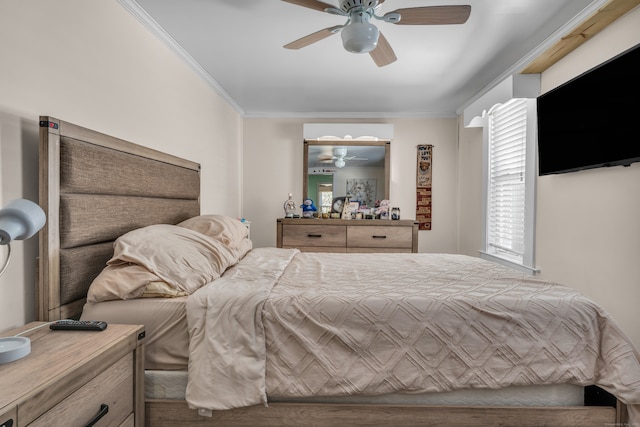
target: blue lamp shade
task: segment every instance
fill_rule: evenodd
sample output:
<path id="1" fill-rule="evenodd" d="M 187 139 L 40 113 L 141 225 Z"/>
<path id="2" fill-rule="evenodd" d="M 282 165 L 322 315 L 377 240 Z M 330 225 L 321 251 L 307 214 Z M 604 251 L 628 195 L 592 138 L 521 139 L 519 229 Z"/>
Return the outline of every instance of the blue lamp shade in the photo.
<path id="1" fill-rule="evenodd" d="M 15 336 L 11 337 L 0 338 L 0 364 L 6 364 L 22 358 L 28 355 L 31 350 L 30 339 L 25 337 Z"/>
<path id="2" fill-rule="evenodd" d="M 0 210 L 0 245 L 7 245 L 7 254 L 4 264 L 0 270 L 0 277 L 4 273 L 8 265 L 11 253 L 9 244 L 13 240 L 22 240 L 30 238 L 42 228 L 46 221 L 46 216 L 43 210 L 35 203 L 25 199 L 16 199 L 7 204 L 4 208 Z M 9 363 L 27 356 L 31 352 L 31 347 L 29 338 L 18 336 L 12 337 L 4 337 L 0 338 L 0 364 Z"/>
<path id="3" fill-rule="evenodd" d="M 14 240 L 22 240 L 30 238 L 42 228 L 46 221 L 46 215 L 39 205 L 26 199 L 16 199 L 7 204 L 4 208 L 0 210 L 0 245 L 5 245 Z"/>

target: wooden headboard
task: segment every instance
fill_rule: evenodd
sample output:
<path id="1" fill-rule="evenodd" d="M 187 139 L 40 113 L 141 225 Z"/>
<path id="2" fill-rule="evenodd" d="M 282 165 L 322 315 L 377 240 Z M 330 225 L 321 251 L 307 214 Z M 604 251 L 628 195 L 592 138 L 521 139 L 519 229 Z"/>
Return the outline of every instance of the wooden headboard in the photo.
<path id="1" fill-rule="evenodd" d="M 89 286 L 113 254 L 113 243 L 116 238 L 131 230 L 153 224 L 175 224 L 200 213 L 200 165 L 196 163 L 138 145 L 47 116 L 40 116 L 39 202 L 48 217 L 40 236 L 39 266 L 36 301 L 38 319 L 44 321 L 78 317 L 81 313 Z"/>

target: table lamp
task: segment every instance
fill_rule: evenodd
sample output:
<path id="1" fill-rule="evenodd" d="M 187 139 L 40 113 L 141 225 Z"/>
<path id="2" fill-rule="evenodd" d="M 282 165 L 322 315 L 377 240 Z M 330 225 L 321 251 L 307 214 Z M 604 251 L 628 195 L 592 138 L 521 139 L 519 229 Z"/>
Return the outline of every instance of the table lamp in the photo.
<path id="1" fill-rule="evenodd" d="M 0 269 L 0 277 L 5 272 L 9 263 L 11 255 L 10 242 L 13 240 L 25 240 L 31 237 L 43 227 L 46 221 L 46 215 L 39 205 L 26 199 L 17 199 L 12 201 L 0 210 L 0 245 L 7 245 L 7 253 L 4 263 Z M 0 364 L 8 363 L 19 359 L 29 354 L 31 350 L 30 341 L 28 338 L 19 336 L 0 338 Z"/>

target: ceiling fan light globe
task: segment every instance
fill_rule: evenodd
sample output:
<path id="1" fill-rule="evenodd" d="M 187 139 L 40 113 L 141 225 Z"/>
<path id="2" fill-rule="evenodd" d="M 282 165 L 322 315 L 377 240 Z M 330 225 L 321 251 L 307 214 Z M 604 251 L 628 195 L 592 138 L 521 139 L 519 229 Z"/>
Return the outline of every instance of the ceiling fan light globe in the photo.
<path id="1" fill-rule="evenodd" d="M 347 154 L 347 148 L 345 147 L 337 147 L 333 149 L 334 156 L 339 157 L 345 157 Z"/>
<path id="2" fill-rule="evenodd" d="M 377 45 L 379 36 L 379 31 L 376 26 L 368 22 L 353 22 L 344 28 L 341 33 L 344 48 L 348 51 L 354 53 L 367 53 L 375 49 Z"/>
<path id="3" fill-rule="evenodd" d="M 344 167 L 346 163 L 345 162 L 343 159 L 337 159 L 335 162 L 335 164 L 336 168 L 340 168 Z"/>

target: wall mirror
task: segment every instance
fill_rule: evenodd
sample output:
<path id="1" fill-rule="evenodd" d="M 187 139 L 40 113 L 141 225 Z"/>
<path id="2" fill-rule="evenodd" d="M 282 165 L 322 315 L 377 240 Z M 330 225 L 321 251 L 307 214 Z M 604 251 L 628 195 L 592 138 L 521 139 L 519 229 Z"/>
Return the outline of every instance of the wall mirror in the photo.
<path id="1" fill-rule="evenodd" d="M 376 200 L 389 199 L 390 171 L 390 140 L 381 140 L 332 139 L 332 140 L 304 140 L 303 191 L 303 199 L 310 198 L 314 200 L 319 212 L 328 213 L 335 211 L 334 201 L 348 196 L 352 202 L 357 201 L 361 207 L 373 207 Z"/>

